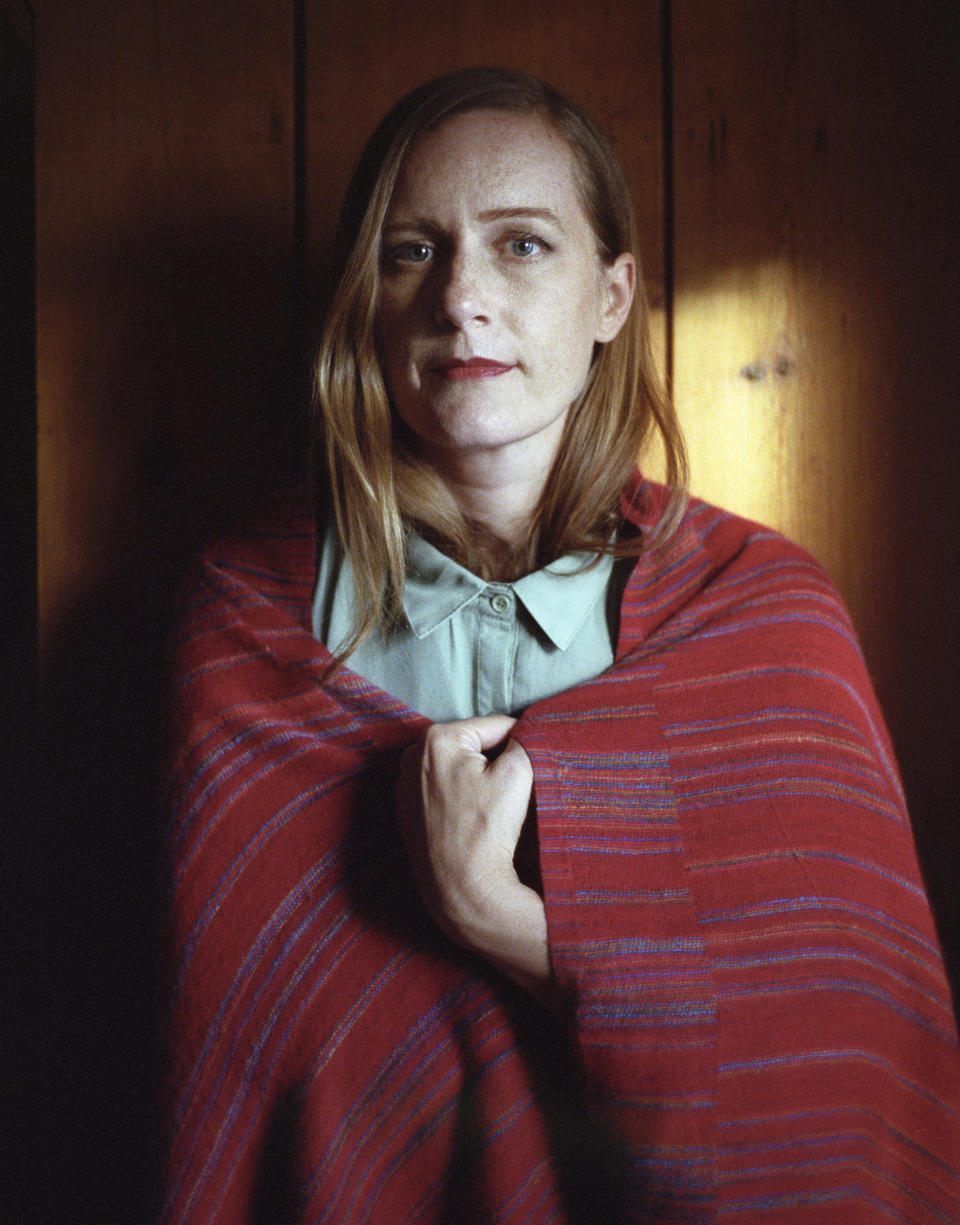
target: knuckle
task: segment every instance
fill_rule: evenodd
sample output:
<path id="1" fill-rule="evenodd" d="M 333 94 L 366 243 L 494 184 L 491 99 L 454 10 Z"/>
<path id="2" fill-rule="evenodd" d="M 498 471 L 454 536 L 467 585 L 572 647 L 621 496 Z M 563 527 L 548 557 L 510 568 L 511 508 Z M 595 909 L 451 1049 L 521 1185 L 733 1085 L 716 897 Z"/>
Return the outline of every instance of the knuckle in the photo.
<path id="1" fill-rule="evenodd" d="M 503 755 L 497 763 L 504 781 L 516 784 L 525 783 L 532 783 L 532 767 L 528 756 L 522 750 L 512 751 Z"/>
<path id="2" fill-rule="evenodd" d="M 445 724 L 434 723 L 426 731 L 424 737 L 424 745 L 431 746 L 444 742 L 449 736 L 449 726 Z"/>

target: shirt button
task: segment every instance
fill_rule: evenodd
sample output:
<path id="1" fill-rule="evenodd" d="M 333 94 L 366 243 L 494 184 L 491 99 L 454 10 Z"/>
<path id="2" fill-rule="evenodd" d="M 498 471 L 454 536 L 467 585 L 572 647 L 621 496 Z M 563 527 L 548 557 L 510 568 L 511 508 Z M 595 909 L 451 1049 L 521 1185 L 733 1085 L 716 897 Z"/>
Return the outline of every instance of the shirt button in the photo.
<path id="1" fill-rule="evenodd" d="M 508 596 L 498 593 L 491 598 L 491 605 L 494 611 L 498 614 L 502 614 L 509 609 L 511 602 Z"/>

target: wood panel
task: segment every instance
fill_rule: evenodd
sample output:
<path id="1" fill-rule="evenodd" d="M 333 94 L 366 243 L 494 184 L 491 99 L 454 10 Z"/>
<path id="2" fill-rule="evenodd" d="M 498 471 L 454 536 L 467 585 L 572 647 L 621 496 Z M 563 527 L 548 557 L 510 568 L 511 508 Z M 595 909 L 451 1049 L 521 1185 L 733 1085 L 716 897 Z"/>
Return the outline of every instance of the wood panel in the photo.
<path id="1" fill-rule="evenodd" d="M 292 35 L 290 14 L 264 1 L 154 4 L 95 0 L 81 6 L 56 0 L 39 0 L 38 14 L 38 240 L 40 445 L 40 596 L 45 640 L 74 603 L 109 575 L 119 556 L 154 546 L 195 494 L 223 496 L 256 447 L 257 435 L 275 427 L 284 407 L 276 402 L 288 381 L 292 222 Z"/>
<path id="2" fill-rule="evenodd" d="M 580 0 L 517 0 L 508 6 L 497 0 L 465 4 L 446 0 L 368 0 L 334 5 L 325 0 L 307 0 L 308 68 L 308 139 L 310 246 L 315 282 L 323 265 L 341 201 L 362 145 L 387 109 L 410 88 L 454 68 L 488 64 L 518 69 L 543 77 L 587 107 L 611 137 L 628 174 L 638 215 L 644 268 L 655 316 L 655 335 L 663 348 L 664 266 L 662 240 L 661 47 L 657 4 L 587 6 Z"/>
<path id="3" fill-rule="evenodd" d="M 160 932 L 155 768 L 163 734 L 163 647 L 173 609 L 174 562 L 205 524 L 231 507 L 266 471 L 289 416 L 293 215 L 293 36 L 290 10 L 261 0 L 149 3 L 145 0 L 38 0 L 37 15 L 39 573 L 46 670 L 38 761 L 23 764 L 8 894 L 18 955 L 4 964 L 23 1008 L 15 1027 L 18 1065 L 3 1081 L 8 1088 L 12 1155 L 1 1164 L 19 1176 L 22 1201 L 0 1212 L 3 1219 L 110 1223 L 151 1220 L 149 1170 L 158 1127 L 151 1115 L 152 1066 L 160 1046 L 156 944 Z"/>
<path id="4" fill-rule="evenodd" d="M 952 2 L 912 7 L 883 2 L 857 8 L 840 0 L 788 2 L 674 0 L 675 166 L 675 390 L 692 455 L 694 491 L 782 529 L 812 550 L 829 568 L 851 606 L 901 757 L 932 890 L 957 969 L 956 892 L 960 888 L 953 827 L 960 802 L 956 764 L 960 649 L 956 477 L 960 446 L 955 400 L 959 381 L 956 223 L 958 151 L 958 9 Z"/>

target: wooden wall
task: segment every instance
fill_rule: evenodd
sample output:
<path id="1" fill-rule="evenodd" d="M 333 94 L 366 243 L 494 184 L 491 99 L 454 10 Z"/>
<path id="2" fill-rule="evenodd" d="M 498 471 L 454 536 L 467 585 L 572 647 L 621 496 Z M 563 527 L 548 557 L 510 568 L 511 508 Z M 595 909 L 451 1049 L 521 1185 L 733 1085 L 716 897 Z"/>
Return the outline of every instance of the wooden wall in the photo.
<path id="1" fill-rule="evenodd" d="M 956 983 L 960 978 L 960 846 L 955 827 L 960 808 L 956 744 L 960 733 L 960 543 L 957 472 L 960 461 L 960 312 L 958 243 L 960 7 L 954 4 L 845 3 L 673 0 L 674 183 L 674 388 L 693 459 L 693 488 L 707 498 L 782 529 L 810 549 L 829 569 L 850 606 L 899 753 L 930 889 Z"/>
<path id="2" fill-rule="evenodd" d="M 960 580 L 954 473 L 960 453 L 957 271 L 957 5 L 827 0 L 671 0 L 595 5 L 586 0 L 350 0 L 228 0 L 37 0 L 37 279 L 40 628 L 47 667 L 46 755 L 35 788 L 42 812 L 24 852 L 24 879 L 37 880 L 48 927 L 24 955 L 43 958 L 63 1012 L 46 1008 L 44 1038 L 75 1055 L 23 1091 L 37 1118 L 20 1159 L 44 1172 L 54 1151 L 74 1204 L 80 1187 L 92 1220 L 120 1220 L 149 1154 L 131 1141 L 149 1081 L 152 964 L 145 954 L 154 925 L 151 781 L 142 768 L 162 731 L 154 692 L 163 668 L 159 648 L 177 562 L 196 537 L 288 470 L 302 446 L 302 402 L 309 340 L 333 217 L 363 137 L 399 92 L 451 66 L 496 62 L 543 74 L 586 104 L 611 131 L 634 186 L 656 328 L 692 451 L 694 491 L 783 528 L 822 558 L 848 599 L 899 748 L 942 932 L 958 967 L 957 767 Z M 38 1191 L 37 1219 L 77 1219 Z M 83 1139 L 93 1100 L 104 1110 L 96 1141 Z M 116 1048 L 116 1016 L 126 1016 L 128 1036 Z M 120 1154 L 109 1174 L 102 1153 Z"/>

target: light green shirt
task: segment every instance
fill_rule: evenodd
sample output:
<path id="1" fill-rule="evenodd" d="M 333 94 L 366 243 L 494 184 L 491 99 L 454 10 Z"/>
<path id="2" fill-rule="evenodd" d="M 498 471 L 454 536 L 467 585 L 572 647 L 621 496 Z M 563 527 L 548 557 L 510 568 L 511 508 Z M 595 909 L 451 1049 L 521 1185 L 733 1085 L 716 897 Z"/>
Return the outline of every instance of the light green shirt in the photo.
<path id="1" fill-rule="evenodd" d="M 580 569 L 591 555 L 574 553 L 512 583 L 483 581 L 413 533 L 407 540 L 407 573 L 403 601 L 404 623 L 387 630 L 379 627 L 348 659 L 345 665 L 436 722 L 492 713 L 518 714 L 530 704 L 596 676 L 612 664 L 619 619 L 619 603 L 629 566 L 606 555 L 589 570 Z M 334 651 L 347 639 L 352 628 L 354 603 L 350 561 L 340 550 L 335 530 L 328 526 L 321 542 L 313 615 L 314 635 Z"/>

